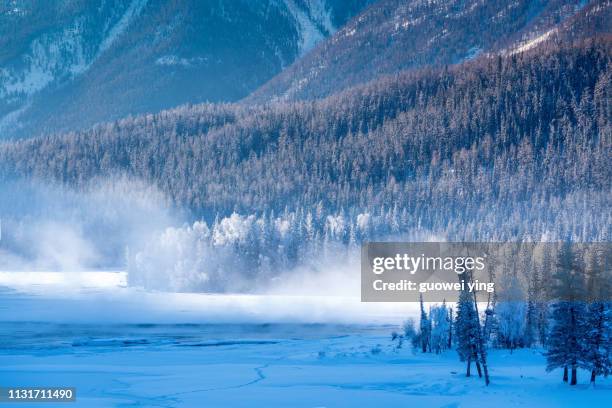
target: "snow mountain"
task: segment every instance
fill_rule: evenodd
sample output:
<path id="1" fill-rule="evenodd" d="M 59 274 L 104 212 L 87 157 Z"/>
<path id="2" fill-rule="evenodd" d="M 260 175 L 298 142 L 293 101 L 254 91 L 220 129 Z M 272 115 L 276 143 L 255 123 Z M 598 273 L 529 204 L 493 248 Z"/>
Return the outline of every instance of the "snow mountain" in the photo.
<path id="1" fill-rule="evenodd" d="M 602 33 L 610 34 L 611 2 L 603 0 L 590 1 L 570 0 L 443 0 L 380 0 L 350 21 L 340 30 L 305 56 L 283 71 L 245 100 L 252 103 L 273 100 L 299 100 L 323 97 L 349 87 L 404 70 L 428 66 L 441 66 L 460 63 L 484 54 L 521 52 L 551 39 L 574 40 Z"/>
<path id="2" fill-rule="evenodd" d="M 186 103 L 234 101 L 244 97 L 334 32 L 372 0 L 234 0 L 230 1 L 212 0 L 67 0 L 44 2 L 29 0 L 0 1 L 0 138 L 32 136 L 36 134 L 72 130 L 134 114 L 152 112 Z"/>

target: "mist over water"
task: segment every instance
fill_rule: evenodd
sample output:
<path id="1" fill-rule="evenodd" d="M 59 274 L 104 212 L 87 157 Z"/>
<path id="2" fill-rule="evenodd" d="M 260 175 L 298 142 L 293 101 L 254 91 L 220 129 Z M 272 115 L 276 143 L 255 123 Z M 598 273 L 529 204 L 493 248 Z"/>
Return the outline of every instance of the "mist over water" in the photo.
<path id="1" fill-rule="evenodd" d="M 127 272 L 125 285 L 158 291 L 175 292 L 242 293 L 276 295 L 359 296 L 360 253 L 357 243 L 347 245 L 337 241 L 326 241 L 321 248 L 312 243 L 305 251 L 298 247 L 305 244 L 290 235 L 295 214 L 285 214 L 270 220 L 252 215 L 231 214 L 209 226 L 205 221 L 188 222 L 190 213 L 172 207 L 168 198 L 156 188 L 141 181 L 122 176 L 90 183 L 80 190 L 28 181 L 3 182 L 0 186 L 0 217 L 2 221 L 2 239 L 0 243 L 0 271 L 32 272 L 37 271 L 71 273 L 76 283 L 84 281 L 75 272 L 102 270 L 119 270 Z M 341 234 L 347 221 L 341 216 L 328 217 L 326 221 L 331 234 Z M 370 216 L 364 214 L 357 216 L 358 228 L 367 229 Z M 431 235 L 422 235 L 416 239 L 432 239 Z M 59 279 L 65 283 L 70 277 Z"/>
<path id="2" fill-rule="evenodd" d="M 163 194 L 153 187 L 142 182 L 124 177 L 118 177 L 113 179 L 93 181 L 79 191 L 65 186 L 52 186 L 33 181 L 16 180 L 0 183 L 0 217 L 2 221 L 2 239 L 0 243 L 0 270 L 43 270 L 69 272 L 114 267 L 125 267 L 125 249 L 139 242 L 159 230 L 180 223 L 181 218 L 180 211 L 172 210 Z"/>
<path id="3" fill-rule="evenodd" d="M 410 305 L 360 303 L 359 283 L 359 247 L 330 243 L 324 248 L 315 248 L 296 262 L 271 266 L 275 260 L 248 256 L 251 233 L 260 226 L 258 217 L 234 214 L 221 219 L 215 227 L 200 221 L 190 224 L 188 212 L 174 208 L 159 190 L 143 182 L 125 177 L 118 177 L 111 180 L 99 180 L 78 191 L 64 186 L 51 186 L 29 181 L 4 182 L 0 186 L 0 216 L 2 220 L 2 239 L 0 243 L 0 286 L 2 293 L 0 321 L 9 321 L 140 323 L 238 323 L 249 322 L 348 323 L 400 323 L 411 309 Z M 289 220 L 280 216 L 274 222 L 280 241 L 276 244 L 281 248 L 291 245 L 288 236 Z M 334 225 L 343 220 L 333 219 Z"/>

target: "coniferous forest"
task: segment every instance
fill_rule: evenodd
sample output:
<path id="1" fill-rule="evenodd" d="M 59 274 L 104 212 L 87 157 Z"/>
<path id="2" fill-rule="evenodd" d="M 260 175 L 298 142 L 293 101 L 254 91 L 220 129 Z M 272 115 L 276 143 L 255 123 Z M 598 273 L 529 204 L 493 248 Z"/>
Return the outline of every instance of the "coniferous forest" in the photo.
<path id="1" fill-rule="evenodd" d="M 265 215 L 284 212 L 341 214 L 353 221 L 358 213 L 385 214 L 391 210 L 404 215 L 399 229 L 426 228 L 457 239 L 496 240 L 529 237 L 537 239 L 547 231 L 558 239 L 610 240 L 609 184 L 611 168 L 608 163 L 612 150 L 610 91 L 610 41 L 604 39 L 565 45 L 554 45 L 529 53 L 480 59 L 460 66 L 409 72 L 384 78 L 318 101 L 254 105 L 199 105 L 102 124 L 86 131 L 2 144 L 0 151 L 1 173 L 10 177 L 29 177 L 83 188 L 94 178 L 120 175 L 141 178 L 159 187 L 177 205 L 210 222 L 231 213 Z"/>

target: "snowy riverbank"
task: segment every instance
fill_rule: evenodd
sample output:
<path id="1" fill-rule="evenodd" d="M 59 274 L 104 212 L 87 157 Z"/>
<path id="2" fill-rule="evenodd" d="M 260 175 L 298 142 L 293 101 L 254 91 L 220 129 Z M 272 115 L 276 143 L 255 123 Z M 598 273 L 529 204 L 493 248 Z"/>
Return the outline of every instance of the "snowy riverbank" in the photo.
<path id="1" fill-rule="evenodd" d="M 96 407 L 122 406 L 207 407 L 372 407 L 399 406 L 434 407 L 492 406 L 499 407 L 605 407 L 612 397 L 612 383 L 603 379 L 595 389 L 585 385 L 572 388 L 560 382 L 560 372 L 546 373 L 544 359 L 538 350 L 496 351 L 491 352 L 492 385 L 487 388 L 478 377 L 465 378 L 462 365 L 453 351 L 440 356 L 417 354 L 408 349 L 394 350 L 389 339 L 387 327 L 311 325 L 148 325 L 97 326 L 22 324 L 2 324 L 3 331 L 15 333 L 8 342 L 2 341 L 0 380 L 5 385 L 63 385 L 77 387 L 77 406 Z M 589 378 L 585 373 L 581 373 L 582 385 Z"/>
<path id="2" fill-rule="evenodd" d="M 213 295 L 147 292 L 123 286 L 120 274 L 82 276 L 76 280 L 50 275 L 35 285 L 25 276 L 5 275 L 0 300 L 0 383 L 4 386 L 71 386 L 77 388 L 77 403 L 65 404 L 71 407 L 147 406 L 176 407 L 379 407 L 393 406 L 444 407 L 492 406 L 497 407 L 605 407 L 612 398 L 612 380 L 601 378 L 595 388 L 588 387 L 588 373 L 579 373 L 580 386 L 570 387 L 560 381 L 561 372 L 546 373 L 542 350 L 490 351 L 492 384 L 487 388 L 478 377 L 464 378 L 464 367 L 453 350 L 442 355 L 414 353 L 407 345 L 397 351 L 389 337 L 402 318 L 412 313 L 404 304 L 365 305 L 353 298 L 304 296 Z"/>

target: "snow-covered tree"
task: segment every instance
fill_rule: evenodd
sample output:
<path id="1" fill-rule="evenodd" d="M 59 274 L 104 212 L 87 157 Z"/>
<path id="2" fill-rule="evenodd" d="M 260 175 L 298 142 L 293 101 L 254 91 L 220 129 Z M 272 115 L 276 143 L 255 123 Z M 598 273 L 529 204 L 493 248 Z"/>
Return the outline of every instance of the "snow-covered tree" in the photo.
<path id="1" fill-rule="evenodd" d="M 430 340 L 430 346 L 431 350 L 438 354 L 448 348 L 449 334 L 451 328 L 448 309 L 445 302 L 441 305 L 435 305 L 430 310 L 431 331 Z"/>
<path id="2" fill-rule="evenodd" d="M 402 348 L 404 341 L 410 341 L 415 349 L 419 346 L 414 341 L 418 338 L 418 334 L 416 329 L 415 322 L 413 318 L 408 318 L 404 323 L 402 327 L 402 331 L 400 333 L 396 332 L 392 332 L 392 341 L 397 341 L 397 345 L 396 348 L 398 349 Z"/>
<path id="3" fill-rule="evenodd" d="M 523 347 L 524 343 L 524 336 L 526 312 L 525 302 L 519 301 L 505 301 L 498 303 L 496 308 L 497 322 L 496 333 L 497 337 L 496 340 L 499 345 L 512 351 L 517 348 Z"/>
<path id="4" fill-rule="evenodd" d="M 512 350 L 523 346 L 525 342 L 524 336 L 525 332 L 526 310 L 525 302 L 521 300 L 523 295 L 517 275 L 514 274 L 503 279 L 503 289 L 500 293 L 495 311 L 496 315 L 496 341 L 499 346 Z"/>

